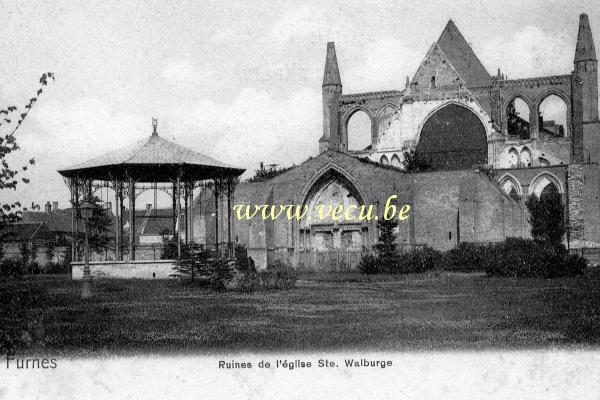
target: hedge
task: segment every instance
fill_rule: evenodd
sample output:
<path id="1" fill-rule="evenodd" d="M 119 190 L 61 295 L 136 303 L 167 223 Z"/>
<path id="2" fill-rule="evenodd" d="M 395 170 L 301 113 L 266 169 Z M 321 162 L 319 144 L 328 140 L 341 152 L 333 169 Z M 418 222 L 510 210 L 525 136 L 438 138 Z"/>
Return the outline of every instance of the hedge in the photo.
<path id="1" fill-rule="evenodd" d="M 380 274 L 417 273 L 435 270 L 469 272 L 485 272 L 490 276 L 519 277 L 533 277 L 550 278 L 581 275 L 587 266 L 587 261 L 579 255 L 570 255 L 563 245 L 551 245 L 544 242 L 529 239 L 509 238 L 502 242 L 484 245 L 468 243 L 462 243 L 457 248 L 444 252 L 437 251 L 427 246 L 405 252 L 397 252 L 392 254 L 370 255 L 364 256 L 358 267 L 361 272 L 367 274 Z"/>

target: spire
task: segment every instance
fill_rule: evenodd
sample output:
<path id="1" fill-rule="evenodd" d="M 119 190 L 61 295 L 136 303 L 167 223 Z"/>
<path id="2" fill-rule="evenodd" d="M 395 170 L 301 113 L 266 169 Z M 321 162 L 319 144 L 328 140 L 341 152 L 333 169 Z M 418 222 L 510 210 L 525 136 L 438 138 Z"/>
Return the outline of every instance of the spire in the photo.
<path id="1" fill-rule="evenodd" d="M 341 81 L 339 71 L 335 49 L 334 42 L 327 42 L 327 48 L 326 61 L 323 82 L 323 86 L 332 85 L 341 85 Z"/>
<path id="2" fill-rule="evenodd" d="M 156 136 L 157 138 L 158 134 L 157 131 L 158 119 L 152 118 L 152 123 L 153 129 L 152 136 Z"/>
<path id="3" fill-rule="evenodd" d="M 578 36 L 577 40 L 575 56 L 574 62 L 587 61 L 597 61 L 594 43 L 590 26 L 587 14 L 581 14 L 580 16 Z"/>

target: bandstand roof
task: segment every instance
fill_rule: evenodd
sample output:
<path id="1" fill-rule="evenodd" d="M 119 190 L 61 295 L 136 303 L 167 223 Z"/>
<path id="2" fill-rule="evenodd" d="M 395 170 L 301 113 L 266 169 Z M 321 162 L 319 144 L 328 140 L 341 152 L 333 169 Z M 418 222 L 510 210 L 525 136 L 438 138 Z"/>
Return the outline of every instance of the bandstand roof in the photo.
<path id="1" fill-rule="evenodd" d="M 180 174 L 182 180 L 198 180 L 239 176 L 246 170 L 228 165 L 190 149 L 160 137 L 155 131 L 149 138 L 141 140 L 128 146 L 92 159 L 58 171 L 63 177 L 111 181 L 115 179 L 124 180 L 132 177 L 139 182 L 165 182 L 172 181 Z"/>

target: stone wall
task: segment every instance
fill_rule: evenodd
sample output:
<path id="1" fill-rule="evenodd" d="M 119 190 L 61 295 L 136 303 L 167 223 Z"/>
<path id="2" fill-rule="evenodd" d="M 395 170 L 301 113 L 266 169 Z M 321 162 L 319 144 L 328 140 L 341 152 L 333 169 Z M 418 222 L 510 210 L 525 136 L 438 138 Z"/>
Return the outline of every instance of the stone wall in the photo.
<path id="1" fill-rule="evenodd" d="M 567 167 L 568 203 L 568 209 L 570 232 L 570 240 L 584 240 L 584 234 L 584 175 L 583 166 L 579 164 L 572 164 Z"/>
<path id="2" fill-rule="evenodd" d="M 118 278 L 157 279 L 169 279 L 174 272 L 173 267 L 175 265 L 173 260 L 158 260 L 154 261 L 118 261 L 96 262 L 90 262 L 90 268 L 92 277 L 101 278 Z M 72 270 L 72 280 L 80 280 L 83 276 L 83 262 L 71 262 Z"/>

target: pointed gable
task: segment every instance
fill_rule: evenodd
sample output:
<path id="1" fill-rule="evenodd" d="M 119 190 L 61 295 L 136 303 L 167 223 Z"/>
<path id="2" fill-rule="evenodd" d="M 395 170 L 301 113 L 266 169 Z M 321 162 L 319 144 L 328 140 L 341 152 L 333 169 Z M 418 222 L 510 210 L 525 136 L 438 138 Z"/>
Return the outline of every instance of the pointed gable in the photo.
<path id="1" fill-rule="evenodd" d="M 412 82 L 417 84 L 419 88 L 426 89 L 431 87 L 432 83 L 432 77 L 435 77 L 435 85 L 440 87 L 456 85 L 459 83 L 465 83 L 460 77 L 454 67 L 441 49 L 437 44 L 433 44 L 419 67 L 412 81 Z"/>
<path id="2" fill-rule="evenodd" d="M 449 20 L 438 40 L 437 44 L 446 56 L 454 68 L 468 87 L 490 84 L 491 77 L 470 46 L 458 29 L 452 20 Z"/>

